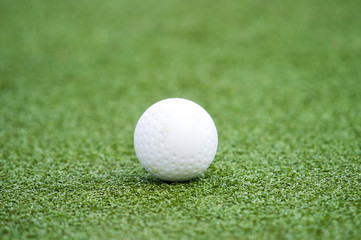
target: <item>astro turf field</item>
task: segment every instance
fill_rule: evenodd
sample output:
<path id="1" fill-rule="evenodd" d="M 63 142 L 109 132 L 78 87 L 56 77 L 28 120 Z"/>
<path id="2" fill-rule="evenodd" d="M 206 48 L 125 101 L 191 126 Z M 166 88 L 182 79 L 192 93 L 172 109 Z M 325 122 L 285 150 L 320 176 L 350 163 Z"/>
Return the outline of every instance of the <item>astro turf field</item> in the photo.
<path id="1" fill-rule="evenodd" d="M 360 239 L 361 232 L 361 1 L 343 0 L 269 1 L 252 0 L 230 1 L 157 1 L 153 0 L 131 1 L 22 1 L 0 0 L 0 239 Z M 199 103 L 211 114 L 217 126 L 219 137 L 218 152 L 212 165 L 198 178 L 189 182 L 169 183 L 155 179 L 142 168 L 136 157 L 133 146 L 133 133 L 138 117 L 154 102 L 170 97 L 183 97 Z"/>

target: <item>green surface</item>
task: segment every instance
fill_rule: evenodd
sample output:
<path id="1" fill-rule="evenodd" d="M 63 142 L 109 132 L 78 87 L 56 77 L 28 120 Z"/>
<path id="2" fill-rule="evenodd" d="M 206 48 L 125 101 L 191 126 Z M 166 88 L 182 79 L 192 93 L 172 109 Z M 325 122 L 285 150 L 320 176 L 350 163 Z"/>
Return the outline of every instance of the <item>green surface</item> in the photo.
<path id="1" fill-rule="evenodd" d="M 285 1 L 242 0 L 238 1 L 116 1 L 22 1 L 0 0 L 0 239 L 9 239 L 242 239 L 360 239 L 361 233 L 361 56 L 360 1 Z M 182 183 L 166 183 L 151 177 L 140 165 L 133 150 L 133 133 L 136 122 L 145 109 L 155 102 L 168 97 L 188 98 L 202 105 L 213 117 L 219 132 L 219 146 L 216 158 L 208 170 L 196 180 Z"/>

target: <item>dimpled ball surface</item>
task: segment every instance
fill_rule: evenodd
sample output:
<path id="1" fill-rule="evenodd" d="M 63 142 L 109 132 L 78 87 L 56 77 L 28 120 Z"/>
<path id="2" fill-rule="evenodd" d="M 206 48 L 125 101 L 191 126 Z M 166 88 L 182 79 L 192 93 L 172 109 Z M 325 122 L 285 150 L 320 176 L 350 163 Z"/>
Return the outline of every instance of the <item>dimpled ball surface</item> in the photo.
<path id="1" fill-rule="evenodd" d="M 140 118 L 136 126 L 134 137 L 134 143 L 136 154 L 143 167 L 151 174 L 163 180 L 170 181 L 185 181 L 196 177 L 206 169 L 212 162 L 216 153 L 218 144 L 218 137 L 216 127 L 210 115 L 199 105 L 189 100 L 177 98 L 171 98 L 157 102 L 146 110 Z"/>

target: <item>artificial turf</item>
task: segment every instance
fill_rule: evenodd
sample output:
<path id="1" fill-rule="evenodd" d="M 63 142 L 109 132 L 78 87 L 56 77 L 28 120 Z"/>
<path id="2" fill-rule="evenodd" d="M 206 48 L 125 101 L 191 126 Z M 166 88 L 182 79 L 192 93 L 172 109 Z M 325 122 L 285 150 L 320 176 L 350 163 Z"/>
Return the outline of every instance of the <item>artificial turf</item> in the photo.
<path id="1" fill-rule="evenodd" d="M 0 0 L 0 239 L 299 239 L 361 239 L 361 52 L 360 1 L 324 0 L 289 1 L 283 0 L 268 1 L 252 0 L 230 1 L 159 1 L 153 0 L 131 1 L 22 1 Z M 168 183 L 153 178 L 141 166 L 136 157 L 133 146 L 133 132 L 138 119 L 145 109 L 155 102 L 168 97 L 188 98 L 202 105 L 213 117 L 219 133 L 219 147 L 214 162 L 199 178 L 188 182 Z"/>

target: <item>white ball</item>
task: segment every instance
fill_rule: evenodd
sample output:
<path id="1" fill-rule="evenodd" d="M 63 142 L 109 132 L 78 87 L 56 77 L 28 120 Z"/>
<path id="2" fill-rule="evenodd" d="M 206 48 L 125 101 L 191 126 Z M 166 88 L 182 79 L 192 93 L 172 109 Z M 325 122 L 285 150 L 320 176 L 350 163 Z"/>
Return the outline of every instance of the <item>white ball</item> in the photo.
<path id="1" fill-rule="evenodd" d="M 134 136 L 134 145 L 137 157 L 144 168 L 153 175 L 163 180 L 172 181 L 185 181 L 196 177 L 206 169 L 207 169 L 213 160 L 217 151 L 218 141 L 217 129 L 210 115 L 199 105 L 189 100 L 178 98 L 171 98 L 157 102 L 146 110 L 140 118 L 136 126 Z"/>

